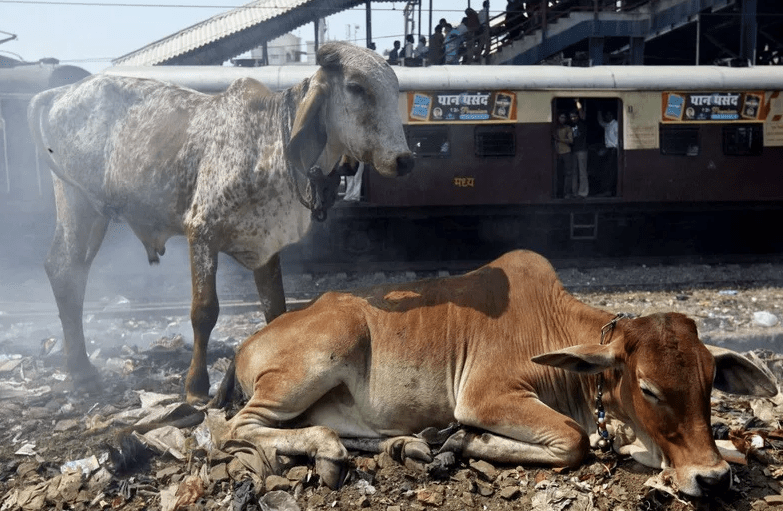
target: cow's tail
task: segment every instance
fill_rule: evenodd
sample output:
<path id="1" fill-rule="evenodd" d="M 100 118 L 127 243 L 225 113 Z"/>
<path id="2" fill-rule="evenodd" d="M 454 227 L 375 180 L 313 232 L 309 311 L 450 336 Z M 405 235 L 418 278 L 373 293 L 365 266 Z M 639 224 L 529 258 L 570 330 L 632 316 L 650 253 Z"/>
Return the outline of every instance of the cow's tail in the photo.
<path id="1" fill-rule="evenodd" d="M 58 96 L 74 85 L 66 85 L 44 91 L 34 96 L 28 106 L 28 125 L 34 142 L 49 168 L 62 181 L 83 192 L 90 202 L 98 212 L 102 211 L 102 205 L 92 198 L 91 194 L 79 183 L 68 176 L 56 159 L 47 136 L 47 119 L 54 102 Z"/>
<path id="2" fill-rule="evenodd" d="M 235 372 L 235 356 L 232 360 L 220 385 L 216 392 L 215 396 L 209 401 L 207 407 L 210 408 L 224 409 L 234 400 L 236 383 Z"/>
<path id="3" fill-rule="evenodd" d="M 46 139 L 46 129 L 45 118 L 48 114 L 56 97 L 62 92 L 62 88 L 57 88 L 44 91 L 34 96 L 31 100 L 28 107 L 28 122 L 31 134 L 35 143 L 51 170 L 62 179 L 66 179 L 64 173 L 53 157 L 51 148 Z"/>

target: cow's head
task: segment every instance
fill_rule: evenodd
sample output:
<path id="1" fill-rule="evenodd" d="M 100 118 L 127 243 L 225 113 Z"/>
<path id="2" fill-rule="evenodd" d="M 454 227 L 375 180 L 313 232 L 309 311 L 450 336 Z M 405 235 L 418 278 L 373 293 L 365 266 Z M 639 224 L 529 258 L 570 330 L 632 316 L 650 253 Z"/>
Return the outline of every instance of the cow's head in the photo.
<path id="1" fill-rule="evenodd" d="M 676 486 L 685 494 L 696 496 L 729 488 L 731 484 L 731 469 L 721 457 L 713 439 L 710 421 L 710 395 L 712 388 L 738 394 L 770 397 L 777 393 L 776 383 L 749 360 L 733 351 L 706 346 L 699 340 L 695 323 L 682 314 L 668 313 L 618 321 L 610 342 L 603 345 L 581 345 L 535 357 L 535 362 L 585 373 L 605 372 L 604 402 L 607 411 L 633 428 L 637 438 L 644 446 L 643 450 L 631 453 L 639 461 L 649 466 L 672 469 Z"/>
<path id="2" fill-rule="evenodd" d="M 305 171 L 316 164 L 326 171 L 330 171 L 344 153 L 371 165 L 381 174 L 390 177 L 408 174 L 413 166 L 413 158 L 405 139 L 399 107 L 399 84 L 395 73 L 382 57 L 373 51 L 342 42 L 328 42 L 318 50 L 317 62 L 321 67 L 311 79 L 304 99 L 297 109 L 290 140 L 286 150 L 287 156 L 298 168 Z"/>

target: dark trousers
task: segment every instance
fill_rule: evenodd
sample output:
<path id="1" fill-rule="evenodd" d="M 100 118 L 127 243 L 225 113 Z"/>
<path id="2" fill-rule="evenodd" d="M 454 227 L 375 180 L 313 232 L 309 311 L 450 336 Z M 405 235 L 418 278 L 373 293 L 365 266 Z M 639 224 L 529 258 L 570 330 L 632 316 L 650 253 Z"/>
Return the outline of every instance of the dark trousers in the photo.
<path id="1" fill-rule="evenodd" d="M 574 188 L 575 175 L 573 161 L 573 156 L 571 152 L 558 154 L 558 175 L 562 177 L 562 197 L 572 197 L 577 192 Z"/>
<path id="2" fill-rule="evenodd" d="M 618 166 L 618 153 L 617 148 L 606 148 L 601 160 L 601 164 L 597 181 L 598 185 L 597 194 L 605 196 L 615 196 L 617 192 Z"/>

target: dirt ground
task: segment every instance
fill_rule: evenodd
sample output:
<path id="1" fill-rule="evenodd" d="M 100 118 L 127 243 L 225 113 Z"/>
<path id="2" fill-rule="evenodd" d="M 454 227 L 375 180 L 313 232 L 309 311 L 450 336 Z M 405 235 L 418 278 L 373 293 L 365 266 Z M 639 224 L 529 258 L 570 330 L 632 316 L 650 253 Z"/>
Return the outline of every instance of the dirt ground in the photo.
<path id="1" fill-rule="evenodd" d="M 652 488 L 647 482 L 659 472 L 614 454 L 593 453 L 579 469 L 562 471 L 533 467 L 497 466 L 465 459 L 446 471 L 402 465 L 385 456 L 353 455 L 347 484 L 338 492 L 319 485 L 308 460 L 289 460 L 282 477 L 254 480 L 224 453 L 211 449 L 204 423 L 170 431 L 145 445 L 118 434 L 125 428 L 161 410 L 176 418 L 193 412 L 181 403 L 183 376 L 189 362 L 190 327 L 185 310 L 141 311 L 132 301 L 112 297 L 85 317 L 90 355 L 103 376 L 104 391 L 96 396 L 70 391 L 68 379 L 62 371 L 57 313 L 21 314 L 10 303 L 0 315 L 0 511 L 50 509 L 180 509 L 285 510 L 368 509 L 373 511 L 534 509 L 539 510 L 674 510 L 707 509 L 764 510 L 783 505 L 782 399 L 749 399 L 715 393 L 712 403 L 713 429 L 717 439 L 731 439 L 744 453 L 733 463 L 734 485 L 726 494 L 697 501 Z M 561 270 L 561 279 L 584 302 L 615 312 L 642 314 L 665 310 L 684 312 L 696 320 L 702 340 L 753 354 L 782 380 L 783 296 L 781 265 L 756 267 L 715 267 Z M 264 323 L 258 312 L 226 307 L 210 343 L 211 380 L 218 381 L 235 346 Z M 391 278 L 374 274 L 359 281 L 344 275 L 325 277 L 287 277 L 286 286 L 304 296 L 323 289 L 367 284 Z M 625 279 L 635 291 L 603 291 L 600 282 L 614 286 Z M 671 281 L 673 273 L 693 270 L 694 276 Z M 773 285 L 763 286 L 767 274 Z M 754 287 L 743 285 L 753 279 Z"/>

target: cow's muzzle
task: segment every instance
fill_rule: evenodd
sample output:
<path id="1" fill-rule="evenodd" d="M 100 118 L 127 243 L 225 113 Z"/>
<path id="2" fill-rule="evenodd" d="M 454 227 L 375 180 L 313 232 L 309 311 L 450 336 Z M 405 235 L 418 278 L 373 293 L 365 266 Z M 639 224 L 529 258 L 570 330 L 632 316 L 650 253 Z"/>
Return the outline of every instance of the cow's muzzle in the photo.
<path id="1" fill-rule="evenodd" d="M 700 475 L 695 476 L 696 481 L 703 495 L 713 495 L 723 493 L 731 487 L 731 483 L 732 473 L 730 469 L 717 474 L 708 476 Z"/>
<path id="2" fill-rule="evenodd" d="M 397 176 L 403 176 L 409 174 L 412 170 L 415 164 L 415 161 L 412 155 L 410 153 L 405 155 L 399 156 L 396 158 L 397 170 Z"/>

